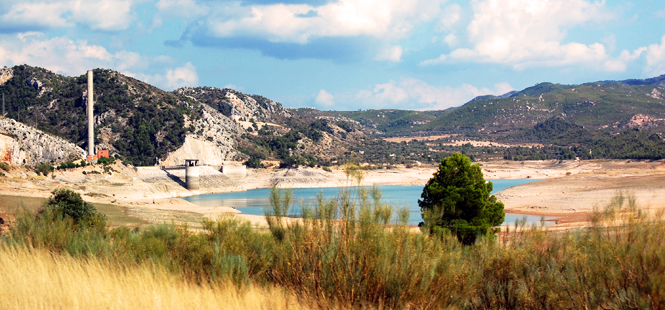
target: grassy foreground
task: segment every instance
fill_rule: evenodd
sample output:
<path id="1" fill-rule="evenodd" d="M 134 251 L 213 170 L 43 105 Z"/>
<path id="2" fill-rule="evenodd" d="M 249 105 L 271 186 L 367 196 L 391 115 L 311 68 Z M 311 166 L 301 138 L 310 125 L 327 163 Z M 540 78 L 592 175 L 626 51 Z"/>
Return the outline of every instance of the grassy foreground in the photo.
<path id="1" fill-rule="evenodd" d="M 561 308 L 664 308 L 665 301 L 665 245 L 662 241 L 665 230 L 661 215 L 647 215 L 637 210 L 635 199 L 619 194 L 606 209 L 595 213 L 592 227 L 588 229 L 554 233 L 543 228 L 515 229 L 498 238 L 481 239 L 474 246 L 463 246 L 451 235 L 413 233 L 405 225 L 384 225 L 406 215 L 380 203 L 380 190 L 360 191 L 356 194 L 342 193 L 336 199 L 326 200 L 320 196 L 317 205 L 305 209 L 303 221 L 287 221 L 290 193 L 273 192 L 268 232 L 256 231 L 248 224 L 229 217 L 205 222 L 203 233 L 172 225 L 157 225 L 139 229 L 76 226 L 71 221 L 43 216 L 38 220 L 28 215 L 20 217 L 10 235 L 1 237 L 0 272 L 12 272 L 0 282 L 8 305 L 0 308 L 22 308 L 58 304 L 77 306 L 87 300 L 94 307 L 122 308 L 131 302 L 131 307 L 160 308 L 189 308 L 188 301 L 206 307 L 208 302 L 230 308 L 294 308 L 302 304 L 309 308 L 388 308 L 411 309 L 468 308 L 544 309 Z M 57 288 L 37 291 L 37 284 Z"/>
<path id="2" fill-rule="evenodd" d="M 95 258 L 79 259 L 66 255 L 54 255 L 45 249 L 15 248 L 3 247 L 0 251 L 0 273 L 3 277 L 0 281 L 0 309 L 240 309 L 305 309 L 298 304 L 296 299 L 280 290 L 251 286 L 240 291 L 230 284 L 212 286 L 205 284 L 198 285 L 185 281 L 178 276 L 158 268 L 140 267 L 126 268 L 116 263 L 105 262 Z"/>

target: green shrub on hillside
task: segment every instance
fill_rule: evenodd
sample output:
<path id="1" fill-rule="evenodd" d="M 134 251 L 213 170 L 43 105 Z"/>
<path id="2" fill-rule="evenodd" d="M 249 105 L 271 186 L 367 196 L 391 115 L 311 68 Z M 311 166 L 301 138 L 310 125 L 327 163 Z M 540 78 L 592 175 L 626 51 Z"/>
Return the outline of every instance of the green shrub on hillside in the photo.
<path id="1" fill-rule="evenodd" d="M 48 163 L 41 163 L 35 167 L 35 171 L 39 176 L 39 174 L 43 174 L 44 176 L 48 176 L 48 174 L 55 170 L 55 167 L 52 166 Z"/>

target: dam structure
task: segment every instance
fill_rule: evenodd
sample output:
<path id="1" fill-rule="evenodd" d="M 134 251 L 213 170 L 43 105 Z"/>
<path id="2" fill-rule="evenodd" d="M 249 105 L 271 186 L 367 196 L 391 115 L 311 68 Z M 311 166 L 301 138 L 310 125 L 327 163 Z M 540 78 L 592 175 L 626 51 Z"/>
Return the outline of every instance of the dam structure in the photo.
<path id="1" fill-rule="evenodd" d="M 185 159 L 185 170 L 186 188 L 191 191 L 198 191 L 200 188 L 200 173 L 198 164 L 199 160 L 197 159 Z"/>

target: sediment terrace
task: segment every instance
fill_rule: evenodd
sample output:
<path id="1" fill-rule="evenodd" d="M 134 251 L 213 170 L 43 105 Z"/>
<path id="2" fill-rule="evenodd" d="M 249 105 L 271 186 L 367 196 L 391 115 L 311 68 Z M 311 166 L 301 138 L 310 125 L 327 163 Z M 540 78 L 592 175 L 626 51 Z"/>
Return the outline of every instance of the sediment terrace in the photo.
<path id="1" fill-rule="evenodd" d="M 173 169 L 163 170 L 158 167 L 132 167 L 117 163 L 105 168 L 101 165 L 55 171 L 52 176 L 39 176 L 29 169 L 17 166 L 5 173 L 6 177 L 0 178 L 0 195 L 32 197 L 48 197 L 53 189 L 63 187 L 70 188 L 81 194 L 89 202 L 118 205 L 127 208 L 128 213 L 147 222 L 154 222 L 174 220 L 178 222 L 196 222 L 202 217 L 215 218 L 225 213 L 237 213 L 235 209 L 222 207 L 210 208 L 199 207 L 179 198 L 199 194 L 243 191 L 258 188 L 268 188 L 275 185 L 281 188 L 330 187 L 352 186 L 356 184 L 355 180 L 347 177 L 343 169 L 334 167 L 331 173 L 318 168 L 276 169 L 249 169 L 246 177 L 230 177 L 220 172 L 219 167 L 201 166 L 200 191 L 191 193 L 184 186 L 185 180 L 184 169 Z M 509 212 L 551 215 L 577 216 L 575 221 L 584 220 L 586 215 L 595 207 L 601 207 L 607 204 L 618 190 L 635 194 L 639 205 L 653 209 L 665 208 L 665 161 L 579 161 L 555 162 L 548 161 L 518 162 L 499 161 L 480 164 L 487 179 L 531 178 L 544 180 L 511 188 L 496 194 Z M 435 171 L 435 166 L 370 170 L 365 171 L 362 185 L 382 184 L 389 185 L 425 185 Z"/>

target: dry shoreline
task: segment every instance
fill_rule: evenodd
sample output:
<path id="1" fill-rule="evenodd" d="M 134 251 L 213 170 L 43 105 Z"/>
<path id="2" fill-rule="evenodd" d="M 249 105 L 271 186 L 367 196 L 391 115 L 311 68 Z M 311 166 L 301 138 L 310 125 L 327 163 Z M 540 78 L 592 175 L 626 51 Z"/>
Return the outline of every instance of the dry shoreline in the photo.
<path id="1" fill-rule="evenodd" d="M 96 203 L 110 204 L 126 207 L 131 214 L 149 222 L 163 220 L 173 214 L 188 213 L 214 219 L 224 214 L 235 214 L 237 210 L 225 207 L 200 207 L 179 198 L 199 194 L 233 192 L 259 188 L 269 188 L 275 185 L 282 188 L 297 188 L 336 187 L 354 185 L 356 181 L 348 179 L 342 169 L 333 169 L 332 173 L 316 168 L 284 169 L 250 169 L 247 177 L 241 178 L 228 177 L 209 167 L 201 169 L 201 190 L 197 193 L 186 190 L 183 186 L 184 172 L 178 170 L 167 173 L 154 166 L 136 169 L 115 163 L 110 171 L 106 171 L 100 166 L 69 169 L 65 171 L 56 171 L 54 176 L 45 177 L 23 168 L 15 168 L 5 173 L 7 177 L 0 179 L 0 195 L 47 198 L 53 189 L 63 187 L 72 189 L 80 193 L 85 200 Z M 514 162 L 500 161 L 480 163 L 486 179 L 508 179 L 531 178 L 544 180 L 509 188 L 495 195 L 505 204 L 507 213 L 516 213 L 562 217 L 557 227 L 572 222 L 584 222 L 594 207 L 599 208 L 607 204 L 616 193 L 621 190 L 635 194 L 640 206 L 650 209 L 665 209 L 665 161 L 594 161 L 555 162 L 548 161 Z M 370 170 L 365 171 L 362 185 L 415 185 L 424 186 L 436 170 L 434 166 L 423 167 Z M 263 217 L 236 213 L 236 217 L 247 219 L 257 224 L 263 223 Z"/>

